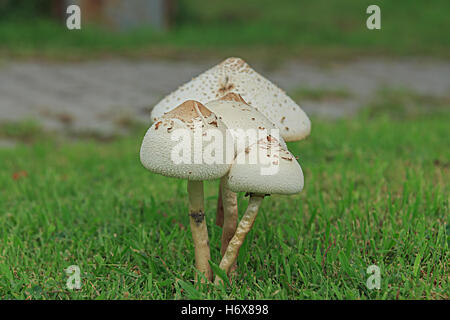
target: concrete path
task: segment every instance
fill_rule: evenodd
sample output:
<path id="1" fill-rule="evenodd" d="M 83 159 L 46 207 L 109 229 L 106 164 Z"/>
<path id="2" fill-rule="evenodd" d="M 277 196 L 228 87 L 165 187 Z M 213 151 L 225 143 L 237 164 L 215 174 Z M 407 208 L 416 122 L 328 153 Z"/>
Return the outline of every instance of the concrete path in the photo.
<path id="1" fill-rule="evenodd" d="M 186 62 L 110 60 L 74 63 L 3 62 L 0 66 L 0 122 L 34 118 L 50 129 L 69 129 L 75 131 L 93 131 L 106 134 L 115 132 L 131 119 L 149 122 L 151 107 L 167 93 L 216 63 L 214 62 L 196 63 Z M 288 92 L 300 88 L 336 89 L 349 91 L 350 97 L 343 100 L 323 102 L 311 101 L 298 101 L 307 113 L 333 117 L 340 117 L 353 114 L 379 90 L 384 87 L 407 89 L 423 94 L 445 97 L 450 97 L 450 62 L 413 59 L 392 60 L 372 59 L 364 59 L 345 63 L 322 65 L 293 61 L 286 63 L 275 70 L 266 71 L 257 65 L 252 65 L 255 69 L 276 83 Z"/>

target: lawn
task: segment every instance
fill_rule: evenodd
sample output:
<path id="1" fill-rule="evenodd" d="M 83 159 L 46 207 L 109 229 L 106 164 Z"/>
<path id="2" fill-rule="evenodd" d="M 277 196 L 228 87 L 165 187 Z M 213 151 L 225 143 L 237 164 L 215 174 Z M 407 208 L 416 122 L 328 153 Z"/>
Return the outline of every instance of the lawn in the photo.
<path id="1" fill-rule="evenodd" d="M 0 148 L 0 299 L 182 299 L 186 298 L 273 299 L 449 299 L 449 226 L 450 166 L 449 113 L 398 118 L 366 113 L 352 119 L 332 121 L 313 119 L 313 132 L 306 141 L 288 144 L 291 151 L 298 156 L 305 173 L 305 189 L 297 196 L 272 196 L 265 199 L 253 229 L 241 249 L 238 261 L 238 272 L 228 287 L 194 284 L 194 256 L 187 212 L 186 182 L 151 174 L 140 165 L 138 153 L 145 128 L 140 128 L 128 136 L 108 142 L 101 142 L 86 138 L 71 140 L 49 136 L 30 125 L 18 131 L 18 143 L 14 148 Z M 220 228 L 214 225 L 218 181 L 206 182 L 206 210 L 213 262 L 219 264 Z M 74 291 L 67 290 L 65 268 L 77 264 L 81 270 L 82 288 Z M 366 269 L 373 264 L 379 266 L 381 273 L 381 289 L 368 290 Z M 240 214 L 245 210 L 247 199 L 239 195 Z M 15 131 L 10 129 L 1 131 L 14 137 Z"/>
<path id="2" fill-rule="evenodd" d="M 448 0 L 435 0 L 431 2 L 420 0 L 387 1 L 353 0 L 328 1 L 324 0 L 307 1 L 289 0 L 274 1 L 270 0 L 232 0 L 226 1 L 180 0 L 172 28 L 165 32 L 160 32 L 147 28 L 143 28 L 124 33 L 108 31 L 83 24 L 80 31 L 68 31 L 64 22 L 48 19 L 48 10 L 40 12 L 31 1 L 28 9 L 0 10 L 0 54 L 5 57 L 38 57 L 72 59 L 89 58 L 100 56 L 122 55 L 134 57 L 154 56 L 168 58 L 203 58 L 208 55 L 223 57 L 233 55 L 274 60 L 287 57 L 330 58 L 380 54 L 397 56 L 408 55 L 427 55 L 448 58 L 450 44 L 447 32 L 450 28 L 448 16 L 450 5 Z M 367 30 L 366 23 L 368 6 L 377 2 L 381 9 L 381 30 Z"/>

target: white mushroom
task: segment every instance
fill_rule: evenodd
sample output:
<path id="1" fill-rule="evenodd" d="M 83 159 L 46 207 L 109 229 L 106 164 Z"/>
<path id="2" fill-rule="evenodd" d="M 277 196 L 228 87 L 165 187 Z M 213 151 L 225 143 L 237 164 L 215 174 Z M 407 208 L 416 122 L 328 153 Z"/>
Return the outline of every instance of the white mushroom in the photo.
<path id="1" fill-rule="evenodd" d="M 299 164 L 289 151 L 282 146 L 276 139 L 270 137 L 267 139 L 262 139 L 238 155 L 228 174 L 226 185 L 229 189 L 235 192 L 247 192 L 250 196 L 249 203 L 246 211 L 239 224 L 237 229 L 226 250 L 219 267 L 228 274 L 237 259 L 238 254 L 247 234 L 251 230 L 260 206 L 264 197 L 271 194 L 294 194 L 300 192 L 303 188 L 304 182 L 303 173 Z M 258 154 L 258 162 L 251 164 L 252 153 Z M 216 276 L 215 283 L 218 284 L 222 281 Z"/>
<path id="2" fill-rule="evenodd" d="M 183 85 L 160 101 L 153 109 L 151 115 L 153 121 L 157 121 L 162 115 L 180 102 L 189 99 L 194 99 L 204 103 L 220 98 L 231 92 L 239 93 L 247 103 L 263 114 L 280 129 L 280 135 L 286 141 L 298 141 L 309 135 L 311 128 L 310 120 L 302 109 L 281 89 L 250 67 L 246 62 L 239 58 L 231 57 L 201 74 L 195 78 Z M 227 201 L 228 208 L 236 207 L 235 195 L 223 192 L 223 183 L 220 183 L 216 223 L 221 227 L 224 223 L 224 208 L 223 201 Z M 224 230 L 225 235 L 230 233 Z"/>
<path id="3" fill-rule="evenodd" d="M 269 119 L 254 107 L 248 104 L 242 97 L 242 96 L 233 92 L 230 92 L 221 98 L 210 102 L 206 103 L 207 108 L 216 114 L 233 134 L 233 138 L 237 141 L 242 137 L 237 133 L 241 130 L 253 130 L 264 131 L 266 132 L 280 130 Z M 249 145 L 243 145 L 235 144 L 236 148 L 235 147 L 236 154 L 242 151 Z M 284 140 L 280 139 L 282 146 L 286 147 Z"/>
<path id="4" fill-rule="evenodd" d="M 250 138 L 253 130 L 255 139 L 259 133 L 265 138 L 273 130 L 277 130 L 276 126 L 262 114 L 253 107 L 247 104 L 239 94 L 229 93 L 221 98 L 207 103 L 206 107 L 217 115 L 223 122 L 230 131 L 233 139 L 234 151 L 233 156 L 243 151 L 252 144 L 257 142 L 257 138 L 252 142 L 247 138 Z M 224 206 L 221 206 L 219 202 L 216 224 L 223 227 L 221 242 L 221 254 L 224 254 L 229 242 L 235 233 L 238 218 L 237 199 L 236 193 L 228 189 L 225 185 L 227 177 L 222 177 L 220 185 L 219 196 Z M 280 139 L 283 147 L 286 148 L 284 141 Z"/>
<path id="5" fill-rule="evenodd" d="M 183 103 L 171 111 L 163 115 L 147 132 L 143 140 L 140 152 L 140 159 L 145 168 L 153 172 L 166 176 L 188 180 L 187 187 L 189 198 L 189 211 L 190 223 L 195 250 L 196 267 L 207 279 L 212 280 L 212 273 L 209 265 L 210 253 L 207 228 L 204 218 L 204 207 L 203 180 L 216 179 L 226 175 L 231 165 L 224 160 L 224 154 L 214 154 L 222 160 L 215 162 L 205 162 L 206 147 L 203 142 L 207 134 L 219 129 L 219 135 L 226 136 L 226 127 L 215 114 L 199 102 L 190 100 Z M 213 151 L 220 152 L 225 150 L 224 145 Z"/>
<path id="6" fill-rule="evenodd" d="M 246 62 L 239 58 L 232 57 L 215 66 L 183 85 L 160 101 L 153 109 L 151 115 L 153 121 L 157 121 L 164 113 L 170 110 L 181 101 L 192 99 L 205 103 L 219 98 L 230 92 L 234 92 L 240 94 L 248 104 L 253 106 L 277 126 L 281 131 L 281 135 L 285 141 L 297 141 L 302 139 L 309 135 L 311 128 L 311 124 L 309 119 L 303 110 L 281 89 L 251 68 Z"/>

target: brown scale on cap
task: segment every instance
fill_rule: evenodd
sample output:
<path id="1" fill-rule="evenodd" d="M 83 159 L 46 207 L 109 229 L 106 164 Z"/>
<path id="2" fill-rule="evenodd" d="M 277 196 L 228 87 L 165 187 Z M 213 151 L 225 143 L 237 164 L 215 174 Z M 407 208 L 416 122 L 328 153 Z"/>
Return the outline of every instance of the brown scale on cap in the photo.
<path id="1" fill-rule="evenodd" d="M 237 94 L 233 92 L 229 92 L 231 93 L 228 93 L 224 96 L 219 99 L 219 100 L 228 101 L 232 101 L 241 102 L 248 105 L 246 101 L 244 100 L 240 94 Z"/>
<path id="2" fill-rule="evenodd" d="M 192 120 L 199 117 L 198 111 L 204 116 L 202 117 L 208 117 L 213 113 L 201 103 L 197 101 L 193 100 L 187 100 L 171 111 L 164 114 L 163 118 L 176 118 L 184 122 L 192 122 Z"/>
<path id="3" fill-rule="evenodd" d="M 227 75 L 225 78 L 225 82 L 222 84 L 218 90 L 221 95 L 223 95 L 229 91 L 230 91 L 236 86 L 232 83 L 229 83 L 229 78 Z"/>
<path id="4" fill-rule="evenodd" d="M 214 125 L 212 126 L 218 127 L 218 125 L 217 121 L 213 121 L 208 123 L 211 125 Z"/>

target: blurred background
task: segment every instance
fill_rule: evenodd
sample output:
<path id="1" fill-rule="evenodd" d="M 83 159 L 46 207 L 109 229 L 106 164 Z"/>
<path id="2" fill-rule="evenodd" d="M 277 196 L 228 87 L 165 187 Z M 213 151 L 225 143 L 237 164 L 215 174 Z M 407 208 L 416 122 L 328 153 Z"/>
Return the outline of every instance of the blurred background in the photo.
<path id="1" fill-rule="evenodd" d="M 183 299 L 450 299 L 448 290 L 450 169 L 450 0 L 225 0 L 0 0 L 0 240 L 0 299 Z M 140 143 L 150 124 L 150 110 L 159 100 L 193 77 L 231 56 L 242 57 L 257 71 L 283 88 L 306 111 L 312 122 L 312 134 L 304 141 L 289 143 L 289 150 L 299 159 L 305 176 L 305 190 L 291 197 L 273 196 L 265 202 L 249 238 L 241 249 L 238 263 L 240 276 L 231 290 L 196 289 L 181 280 L 194 279 L 192 238 L 189 231 L 185 182 L 146 172 L 139 161 Z M 214 224 L 218 188 L 217 181 L 205 182 L 205 205 L 213 261 L 220 262 L 220 228 Z M 82 271 L 83 290 L 67 290 L 65 269 L 70 265 L 79 265 Z M 375 263 L 382 268 L 382 290 L 366 289 L 367 267 Z M 66 8 L 72 3 L 81 7 L 81 30 L 68 30 Z M 375 4 L 381 8 L 381 30 L 368 30 L 366 7 Z M 246 208 L 246 197 L 239 195 L 240 213 Z"/>
<path id="2" fill-rule="evenodd" d="M 428 112 L 448 105 L 450 81 L 449 47 L 450 3 L 444 0 L 428 2 L 415 0 L 387 1 L 343 0 L 339 1 L 257 0 L 202 1 L 198 0 L 35 0 L 0 0 L 0 122 L 25 126 L 38 126 L 51 130 L 62 130 L 71 134 L 94 134 L 106 137 L 123 132 L 136 121 L 147 122 L 151 108 L 157 101 L 189 79 L 230 56 L 239 56 L 291 94 L 310 115 L 338 118 L 357 114 L 364 106 L 375 112 L 399 113 L 403 109 Z M 381 30 L 368 30 L 366 26 L 366 8 L 371 4 L 379 4 L 381 8 Z M 66 9 L 72 3 L 81 7 L 81 30 L 68 30 L 66 26 Z"/>

